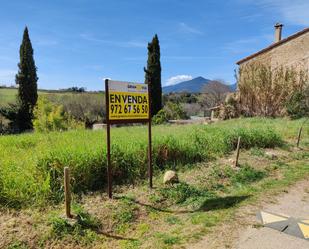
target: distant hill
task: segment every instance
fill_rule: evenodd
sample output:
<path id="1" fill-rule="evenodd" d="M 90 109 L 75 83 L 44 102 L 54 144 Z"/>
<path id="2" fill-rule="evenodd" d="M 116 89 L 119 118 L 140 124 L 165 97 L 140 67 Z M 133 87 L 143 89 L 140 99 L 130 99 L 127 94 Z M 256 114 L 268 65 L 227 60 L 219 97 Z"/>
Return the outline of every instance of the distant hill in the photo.
<path id="1" fill-rule="evenodd" d="M 224 94 L 230 92 L 231 92 L 231 90 L 230 86 L 220 83 L 222 82 L 216 81 L 212 81 L 207 84 L 203 86 L 203 92 L 206 93 L 213 93 Z"/>
<path id="2" fill-rule="evenodd" d="M 104 92 L 74 92 L 66 90 L 54 90 L 38 89 L 38 95 L 40 96 L 44 95 L 45 96 L 53 96 L 53 99 L 59 99 L 66 96 L 77 95 L 90 95 L 94 97 L 97 96 L 99 97 L 104 96 Z M 0 108 L 6 106 L 10 103 L 16 103 L 16 97 L 18 89 L 17 88 L 5 87 L 0 87 Z"/>
<path id="3" fill-rule="evenodd" d="M 201 91 L 202 87 L 210 81 L 209 79 L 206 79 L 202 77 L 198 77 L 191 80 L 182 82 L 179 83 L 174 85 L 168 86 L 163 87 L 163 93 L 178 92 L 189 92 L 196 93 Z"/>
<path id="4" fill-rule="evenodd" d="M 163 87 L 163 93 L 170 93 L 172 92 L 177 93 L 182 92 L 197 93 L 202 92 L 203 88 L 207 86 L 213 80 L 206 79 L 200 76 L 191 80 L 178 83 L 178 84 Z M 221 85 L 220 89 L 224 89 L 227 91 L 225 92 L 233 91 L 231 92 L 236 91 L 236 84 L 231 85 L 227 85 L 221 84 Z M 218 85 L 215 86 L 218 87 Z"/>

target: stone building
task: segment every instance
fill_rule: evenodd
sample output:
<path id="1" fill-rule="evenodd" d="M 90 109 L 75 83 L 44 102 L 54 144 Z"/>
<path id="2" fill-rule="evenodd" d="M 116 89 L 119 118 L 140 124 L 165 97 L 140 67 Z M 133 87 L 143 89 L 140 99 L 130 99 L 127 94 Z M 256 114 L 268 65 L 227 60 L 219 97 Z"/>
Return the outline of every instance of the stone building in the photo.
<path id="1" fill-rule="evenodd" d="M 273 44 L 237 62 L 239 66 L 237 88 L 238 90 L 235 96 L 238 104 L 238 111 L 244 115 L 249 116 L 282 116 L 287 115 L 288 111 L 287 106 L 291 101 L 295 93 L 302 93 L 303 99 L 308 99 L 307 94 L 309 88 L 307 88 L 309 72 L 309 27 L 302 30 L 284 39 L 281 39 L 283 24 L 275 24 L 275 38 Z"/>
<path id="2" fill-rule="evenodd" d="M 305 29 L 294 34 L 284 39 L 281 39 L 282 33 L 282 29 L 283 25 L 277 23 L 275 26 L 275 36 L 274 43 L 267 47 L 253 54 L 238 61 L 237 63 L 240 67 L 240 68 L 254 62 L 257 62 L 265 64 L 270 65 L 272 69 L 283 66 L 284 67 L 291 67 L 300 69 L 305 70 L 309 73 L 309 28 L 305 28 Z"/>

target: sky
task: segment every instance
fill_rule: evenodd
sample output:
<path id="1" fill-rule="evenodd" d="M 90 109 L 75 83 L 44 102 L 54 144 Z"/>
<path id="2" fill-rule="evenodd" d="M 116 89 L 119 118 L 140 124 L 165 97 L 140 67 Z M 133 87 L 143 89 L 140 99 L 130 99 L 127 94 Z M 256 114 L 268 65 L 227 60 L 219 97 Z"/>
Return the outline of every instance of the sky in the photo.
<path id="1" fill-rule="evenodd" d="M 36 0 L 0 0 L 0 84 L 13 85 L 19 59 L 19 47 L 21 43 L 23 31 L 27 24 L 34 51 L 34 55 L 39 77 L 38 86 L 42 89 L 61 89 L 75 86 L 84 87 L 88 90 L 103 90 L 103 78 L 144 83 L 144 67 L 147 61 L 147 43 L 151 41 L 154 35 L 158 34 L 161 50 L 162 82 L 163 87 L 200 76 L 210 79 L 221 79 L 230 84 L 235 83 L 235 70 L 237 61 L 271 44 L 274 36 L 274 23 L 279 22 L 284 23 L 283 38 L 288 36 L 309 26 L 309 0 L 163 0 Z"/>

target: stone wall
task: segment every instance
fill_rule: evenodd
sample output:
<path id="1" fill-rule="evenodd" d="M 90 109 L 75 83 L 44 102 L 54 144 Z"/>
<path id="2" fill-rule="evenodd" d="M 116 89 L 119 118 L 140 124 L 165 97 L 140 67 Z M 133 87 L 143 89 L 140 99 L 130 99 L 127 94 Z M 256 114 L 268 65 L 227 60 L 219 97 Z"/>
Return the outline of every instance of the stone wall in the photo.
<path id="1" fill-rule="evenodd" d="M 275 47 L 268 51 L 258 55 L 253 58 L 246 61 L 240 64 L 240 67 L 243 67 L 253 62 L 260 62 L 266 64 L 271 65 L 272 69 L 276 69 L 276 68 L 281 66 L 288 67 L 294 67 L 300 69 L 309 71 L 309 32 L 301 35 L 276 47 Z"/>

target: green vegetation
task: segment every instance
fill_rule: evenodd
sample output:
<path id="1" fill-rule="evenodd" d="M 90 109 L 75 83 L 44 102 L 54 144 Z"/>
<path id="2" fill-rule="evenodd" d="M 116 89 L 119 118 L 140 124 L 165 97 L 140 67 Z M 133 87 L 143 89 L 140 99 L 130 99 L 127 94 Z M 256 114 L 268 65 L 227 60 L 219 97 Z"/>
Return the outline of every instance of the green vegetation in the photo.
<path id="1" fill-rule="evenodd" d="M 1 158 L 0 179 L 1 184 L 0 193 L 5 205 L 17 206 L 23 204 L 43 203 L 47 200 L 59 201 L 62 197 L 63 167 L 70 166 L 73 180 L 72 184 L 73 192 L 77 193 L 92 190 L 102 189 L 105 185 L 106 155 L 105 132 L 99 131 L 70 131 L 62 133 L 53 132 L 46 134 L 27 134 L 16 136 L 6 136 L 0 138 L 0 151 L 4 152 Z M 235 149 L 238 136 L 242 136 L 242 148 L 260 147 L 262 148 L 279 146 L 283 143 L 280 135 L 269 126 L 262 123 L 270 121 L 261 119 L 251 119 L 228 122 L 210 126 L 197 125 L 185 126 L 160 126 L 154 127 L 153 150 L 153 160 L 155 169 L 162 169 L 173 166 L 179 167 L 201 161 L 206 161 L 230 152 Z M 147 145 L 146 126 L 135 127 L 117 128 L 112 129 L 112 155 L 114 183 L 131 183 L 146 176 L 147 168 L 146 169 L 147 156 L 146 151 Z M 276 121 L 277 125 L 283 125 L 284 121 Z"/>
<path id="2" fill-rule="evenodd" d="M 145 84 L 147 84 L 150 86 L 150 90 L 152 99 L 151 104 L 151 115 L 155 115 L 159 112 L 162 107 L 162 97 L 161 74 L 160 52 L 160 48 L 159 41 L 157 34 L 153 37 L 153 38 L 151 43 L 148 43 L 148 53 L 147 68 L 148 69 L 144 68 L 145 74 Z"/>
<path id="3" fill-rule="evenodd" d="M 292 183 L 309 175 L 308 155 L 308 126 L 304 126 L 303 133 L 302 150 L 294 150 L 295 140 L 299 127 L 305 120 L 269 119 L 252 118 L 226 121 L 211 125 L 161 126 L 154 126 L 154 153 L 156 172 L 154 180 L 155 189 L 149 191 L 146 182 L 142 181 L 146 171 L 146 156 L 147 130 L 145 126 L 116 128 L 112 128 L 113 162 L 115 181 L 120 182 L 134 183 L 134 187 L 127 185 L 115 186 L 114 199 L 108 200 L 106 194 L 88 191 L 103 188 L 105 179 L 105 132 L 81 131 L 57 132 L 0 137 L 0 150 L 4 152 L 1 162 L 1 204 L 16 207 L 22 207 L 18 221 L 23 223 L 14 233 L 6 232 L 4 237 L 0 237 L 5 246 L 15 248 L 32 246 L 36 247 L 61 246 L 93 248 L 100 246 L 104 248 L 181 248 L 213 231 L 213 227 L 224 222 L 231 222 L 236 219 L 241 219 L 235 213 L 238 208 L 246 204 L 255 202 L 262 196 L 275 194 Z M 72 168 L 73 201 L 73 220 L 63 218 L 63 204 L 51 204 L 62 199 L 63 165 Z M 162 168 L 174 168 L 178 170 L 180 183 L 169 185 L 162 185 Z M 233 152 L 239 134 L 243 139 L 239 165 L 236 169 L 228 158 L 234 158 Z M 0 225 L 6 231 L 17 228 L 5 223 Z M 277 153 L 275 159 L 268 157 L 269 152 Z M 24 227 L 28 228 L 27 234 L 23 233 Z"/>
<path id="4" fill-rule="evenodd" d="M 70 116 L 72 122 L 76 123 L 81 124 L 86 128 L 91 128 L 94 123 L 99 122 L 104 122 L 105 118 L 105 94 L 100 92 L 77 92 L 61 90 L 59 91 L 51 91 L 39 90 L 38 93 L 39 97 L 44 97 L 49 101 L 51 105 L 56 106 L 62 106 L 65 116 Z M 16 106 L 17 96 L 17 89 L 13 88 L 0 88 L 0 109 L 7 111 L 11 110 L 11 106 Z M 0 115 L 0 133 L 8 133 L 13 132 L 8 125 L 8 120 Z"/>
<path id="5" fill-rule="evenodd" d="M 38 96 L 37 91 L 37 81 L 38 79 L 36 71 L 37 71 L 34 60 L 33 55 L 33 50 L 28 31 L 27 26 L 24 31 L 23 38 L 19 53 L 20 57 L 20 61 L 18 64 L 19 71 L 16 75 L 16 85 L 18 85 L 18 92 L 16 102 L 15 104 L 11 104 L 5 108 L 0 108 L 0 116 L 2 116 L 9 120 L 8 124 L 10 132 L 22 132 L 33 129 L 32 121 L 33 117 L 33 110 L 36 104 Z M 1 134 L 3 129 L 2 123 L 2 117 L 0 130 Z"/>
<path id="6" fill-rule="evenodd" d="M 19 70 L 16 76 L 16 85 L 18 85 L 18 105 L 19 109 L 17 115 L 17 120 L 10 120 L 17 123 L 19 131 L 31 130 L 33 127 L 32 123 L 33 115 L 33 110 L 36 104 L 38 96 L 37 91 L 37 83 L 38 79 L 37 74 L 37 70 L 33 56 L 33 50 L 28 31 L 27 26 L 24 31 L 22 43 L 20 47 L 20 61 L 18 65 Z"/>
<path id="7" fill-rule="evenodd" d="M 15 103 L 16 101 L 17 89 L 15 88 L 1 88 L 0 86 L 0 107 L 4 107 L 8 105 L 8 103 Z"/>
<path id="8" fill-rule="evenodd" d="M 40 97 L 36 106 L 34 110 L 34 117 L 33 124 L 35 131 L 41 132 L 56 131 L 64 131 L 68 129 L 74 129 L 83 127 L 83 125 L 74 120 L 69 114 L 65 112 L 63 106 L 54 104 L 44 97 Z"/>
<path id="9" fill-rule="evenodd" d="M 70 221 L 66 218 L 62 218 L 58 213 L 53 214 L 50 218 L 51 230 L 51 235 L 52 237 L 61 238 L 68 234 L 73 234 L 76 236 L 83 236 L 88 232 L 93 230 L 95 231 L 99 229 L 100 227 L 100 223 L 96 218 L 91 216 L 88 212 L 84 211 L 82 207 L 78 205 L 74 205 L 73 207 L 73 211 L 75 215 L 75 219 L 74 221 Z"/>
<path id="10" fill-rule="evenodd" d="M 153 124 L 161 124 L 166 123 L 170 120 L 187 119 L 189 118 L 186 114 L 181 105 L 171 102 L 167 102 L 164 106 L 152 119 Z"/>
<path id="11" fill-rule="evenodd" d="M 289 115 L 294 118 L 303 117 L 308 114 L 309 108 L 308 96 L 309 92 L 309 86 L 308 82 L 309 78 L 308 71 L 306 70 L 288 66 L 283 66 L 277 67 L 275 71 L 270 65 L 266 65 L 260 62 L 253 62 L 239 68 L 237 77 L 237 81 L 239 91 L 236 105 L 234 106 L 237 110 L 237 115 L 252 116 L 263 116 L 270 117 L 287 116 Z"/>

